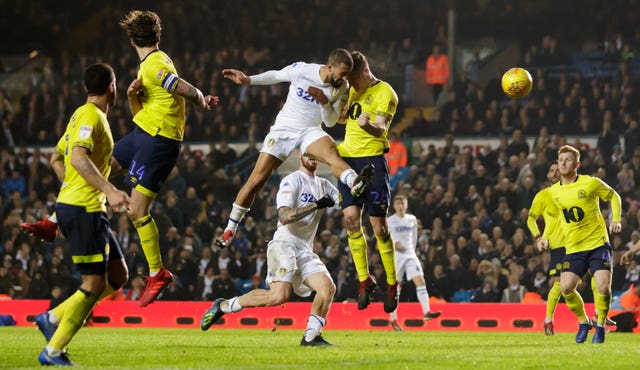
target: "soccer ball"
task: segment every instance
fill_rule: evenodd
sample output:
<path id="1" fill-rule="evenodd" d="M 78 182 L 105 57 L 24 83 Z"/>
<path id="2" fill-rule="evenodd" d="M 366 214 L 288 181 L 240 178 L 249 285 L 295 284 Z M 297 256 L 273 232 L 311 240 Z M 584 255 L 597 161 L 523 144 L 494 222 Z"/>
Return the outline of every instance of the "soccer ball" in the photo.
<path id="1" fill-rule="evenodd" d="M 516 67 L 510 69 L 503 74 L 501 82 L 502 88 L 505 94 L 511 98 L 521 98 L 527 95 L 531 91 L 533 84 L 531 75 L 526 69 Z"/>

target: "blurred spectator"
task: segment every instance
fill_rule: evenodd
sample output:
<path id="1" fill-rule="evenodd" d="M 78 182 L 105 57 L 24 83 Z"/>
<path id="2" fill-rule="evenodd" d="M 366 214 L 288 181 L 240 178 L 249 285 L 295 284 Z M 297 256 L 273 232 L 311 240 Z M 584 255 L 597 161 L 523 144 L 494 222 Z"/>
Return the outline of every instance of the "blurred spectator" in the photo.
<path id="1" fill-rule="evenodd" d="M 449 69 L 449 60 L 447 56 L 441 52 L 441 48 L 439 44 L 435 44 L 432 49 L 432 52 L 427 59 L 425 65 L 426 76 L 425 81 L 427 85 L 431 86 L 432 90 L 432 98 L 434 102 L 438 99 L 444 85 L 448 85 L 450 76 Z"/>

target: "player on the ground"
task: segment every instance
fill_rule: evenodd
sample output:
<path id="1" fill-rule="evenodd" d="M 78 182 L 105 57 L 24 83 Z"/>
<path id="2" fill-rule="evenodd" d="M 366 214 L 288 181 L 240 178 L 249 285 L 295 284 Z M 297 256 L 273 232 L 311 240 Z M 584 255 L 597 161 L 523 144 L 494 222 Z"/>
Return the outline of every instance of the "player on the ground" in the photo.
<path id="1" fill-rule="evenodd" d="M 397 280 L 400 283 L 405 275 L 408 280 L 412 280 L 415 285 L 417 298 L 422 308 L 424 321 L 428 321 L 441 315 L 442 311 L 430 311 L 429 295 L 427 289 L 423 271 L 421 263 L 416 254 L 415 249 L 417 244 L 418 232 L 418 221 L 414 215 L 407 213 L 408 203 L 407 197 L 403 195 L 396 195 L 393 200 L 394 214 L 388 218 L 389 231 L 395 243 L 396 272 Z M 398 322 L 397 313 L 397 309 L 390 313 L 390 322 L 395 331 L 402 331 L 402 328 Z M 401 286 L 398 289 L 400 292 Z"/>
<path id="2" fill-rule="evenodd" d="M 240 85 L 269 85 L 284 82 L 290 82 L 287 99 L 264 140 L 257 162 L 248 179 L 238 193 L 232 208 L 227 225 L 222 235 L 215 240 L 218 246 L 224 248 L 230 244 L 236 232 L 238 226 L 253 203 L 256 194 L 264 185 L 275 170 L 297 149 L 329 165 L 334 176 L 354 194 L 360 195 L 374 173 L 373 167 L 363 168 L 359 175 L 340 157 L 334 141 L 321 127 L 322 121 L 329 127 L 334 126 L 337 120 L 348 89 L 346 78 L 352 69 L 353 61 L 348 51 L 344 49 L 336 49 L 330 53 L 326 65 L 300 62 L 294 63 L 280 70 L 272 70 L 257 75 L 247 76 L 241 71 L 233 69 L 222 70 L 223 76 Z"/>
<path id="3" fill-rule="evenodd" d="M 173 167 L 179 154 L 183 138 L 185 122 L 185 99 L 191 102 L 201 109 L 209 110 L 218 103 L 218 98 L 209 95 L 204 96 L 201 91 L 183 79 L 179 77 L 171 59 L 159 47 L 161 32 L 161 20 L 156 13 L 150 11 L 132 10 L 120 22 L 120 26 L 125 30 L 140 60 L 138 74 L 127 90 L 128 100 L 136 126 L 134 130 L 115 144 L 112 165 L 115 173 L 126 169 L 125 180 L 132 188 L 128 214 L 139 236 L 143 250 L 149 266 L 150 276 L 143 294 L 139 300 L 139 305 L 143 307 L 154 301 L 159 294 L 172 280 L 172 274 L 163 267 L 159 243 L 159 234 L 157 226 L 150 214 L 150 208 L 161 186 Z M 24 224 L 22 227 L 45 240 L 55 238 L 55 227 L 50 220 L 43 220 L 33 224 Z"/>
<path id="4" fill-rule="evenodd" d="M 131 205 L 131 199 L 107 180 L 111 169 L 110 160 L 114 144 L 106 115 L 109 108 L 116 102 L 116 82 L 113 69 L 107 64 L 95 64 L 85 69 L 85 87 L 88 95 L 86 103 L 75 111 L 68 124 L 65 133 L 58 143 L 51 159 L 52 165 L 63 184 L 59 193 L 55 207 L 60 228 L 69 242 L 72 258 L 82 276 L 82 283 L 78 290 L 58 306 L 35 317 L 35 322 L 48 343 L 37 359 L 43 365 L 73 365 L 63 350 L 81 327 L 95 304 L 102 298 L 112 293 L 125 284 L 128 278 L 128 272 L 122 252 L 112 232 L 106 213 L 105 200 L 116 211 L 124 211 Z"/>
<path id="5" fill-rule="evenodd" d="M 369 272 L 367 243 L 361 226 L 363 207 L 366 207 L 386 274 L 387 290 L 384 305 L 385 312 L 390 313 L 396 309 L 398 301 L 398 284 L 396 278 L 394 244 L 387 225 L 387 214 L 390 203 L 390 193 L 388 169 L 384 153 L 390 148 L 386 136 L 398 104 L 398 98 L 392 87 L 387 83 L 378 79 L 372 74 L 366 58 L 362 53 L 355 51 L 351 53 L 354 62 L 353 69 L 348 78 L 350 88 L 348 102 L 341 113 L 340 121 L 346 124 L 345 139 L 338 147 L 339 153 L 354 170 L 360 171 L 372 165 L 377 169 L 371 182 L 360 196 L 352 194 L 347 187 L 340 183 L 338 187 L 342 198 L 341 202 L 348 236 L 348 242 L 360 282 L 358 298 L 358 309 L 365 309 L 369 304 L 372 294 L 376 287 L 376 282 Z"/>
<path id="6" fill-rule="evenodd" d="M 549 188 L 549 196 L 558 210 L 555 217 L 559 217 L 565 239 L 566 252 L 560 279 L 561 291 L 567 305 L 580 321 L 579 330 L 576 336 L 576 342 L 583 343 L 586 339 L 592 324 L 585 311 L 584 303 L 576 288 L 582 276 L 589 270 L 595 280 L 598 292 L 595 298 L 595 304 L 598 314 L 594 335 L 592 339 L 592 343 L 603 343 L 605 339 L 605 321 L 609 311 L 611 300 L 612 251 L 605 221 L 600 211 L 599 200 L 610 202 L 612 220 L 608 228 L 610 232 L 619 232 L 621 228 L 621 200 L 619 195 L 608 185 L 600 179 L 586 175 L 578 175 L 577 170 L 580 164 L 580 152 L 570 145 L 564 145 L 558 151 L 558 164 L 561 180 Z M 538 244 L 544 242 L 540 239 Z"/>
<path id="7" fill-rule="evenodd" d="M 217 298 L 201 320 L 201 330 L 208 330 L 211 325 L 226 313 L 237 312 L 245 308 L 281 305 L 288 301 L 292 288 L 294 293 L 302 297 L 309 296 L 312 291 L 316 292 L 311 308 L 306 330 L 301 342 L 302 346 L 330 346 L 321 335 L 336 288 L 326 267 L 313 251 L 313 242 L 324 208 L 333 206 L 338 200 L 338 191 L 328 180 L 315 176 L 318 162 L 312 156 L 300 154 L 300 165 L 299 169 L 282 179 L 277 195 L 278 227 L 268 245 L 267 256 L 268 273 L 267 278 L 269 289 L 255 289 L 242 296 L 227 299 Z"/>

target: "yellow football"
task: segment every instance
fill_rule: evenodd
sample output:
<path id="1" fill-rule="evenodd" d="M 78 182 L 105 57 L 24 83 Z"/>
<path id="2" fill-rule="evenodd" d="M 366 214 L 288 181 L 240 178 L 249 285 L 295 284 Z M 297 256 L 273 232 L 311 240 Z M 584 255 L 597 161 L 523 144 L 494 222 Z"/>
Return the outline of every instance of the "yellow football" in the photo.
<path id="1" fill-rule="evenodd" d="M 527 95 L 531 91 L 533 84 L 531 74 L 524 68 L 515 67 L 510 69 L 503 74 L 501 82 L 502 88 L 505 94 L 511 98 L 521 98 Z"/>

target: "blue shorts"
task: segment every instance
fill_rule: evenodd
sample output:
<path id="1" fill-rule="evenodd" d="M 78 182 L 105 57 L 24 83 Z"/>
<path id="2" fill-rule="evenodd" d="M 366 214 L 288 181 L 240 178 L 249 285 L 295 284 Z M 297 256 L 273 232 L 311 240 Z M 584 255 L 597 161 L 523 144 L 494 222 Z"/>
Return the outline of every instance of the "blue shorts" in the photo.
<path id="1" fill-rule="evenodd" d="M 588 270 L 592 275 L 599 270 L 605 270 L 612 271 L 612 248 L 608 243 L 592 250 L 567 254 L 565 256 L 562 269 L 565 271 L 570 271 L 580 277 L 584 276 Z"/>
<path id="2" fill-rule="evenodd" d="M 124 257 L 121 249 L 111 230 L 109 220 L 104 212 L 86 212 L 85 207 L 57 203 L 55 208 L 59 227 L 62 232 L 69 242 L 72 258 L 80 273 L 84 275 L 104 275 L 107 271 L 107 264 L 110 259 L 120 259 Z"/>
<path id="3" fill-rule="evenodd" d="M 548 276 L 553 277 L 559 277 L 562 271 L 562 267 L 565 255 L 566 250 L 563 246 L 558 248 L 552 249 L 550 251 L 550 262 L 548 272 Z"/>
<path id="4" fill-rule="evenodd" d="M 152 197 L 156 196 L 175 164 L 181 149 L 181 142 L 158 135 L 154 136 L 150 135 L 136 125 L 134 130 L 124 137 L 116 142 L 113 151 L 113 156 L 123 168 L 128 169 L 125 175 L 125 180 L 127 184 L 146 195 Z"/>
<path id="5" fill-rule="evenodd" d="M 375 166 L 375 173 L 372 181 L 365 189 L 364 193 L 359 197 L 355 198 L 351 195 L 350 188 L 341 182 L 338 182 L 338 187 L 341 196 L 341 200 L 340 204 L 343 209 L 349 206 L 355 205 L 361 208 L 365 208 L 369 216 L 376 217 L 386 217 L 390 204 L 390 199 L 389 172 L 386 159 L 383 154 L 378 156 L 374 156 L 354 158 L 343 158 L 348 165 L 358 173 L 359 173 L 364 166 L 370 163 Z"/>

